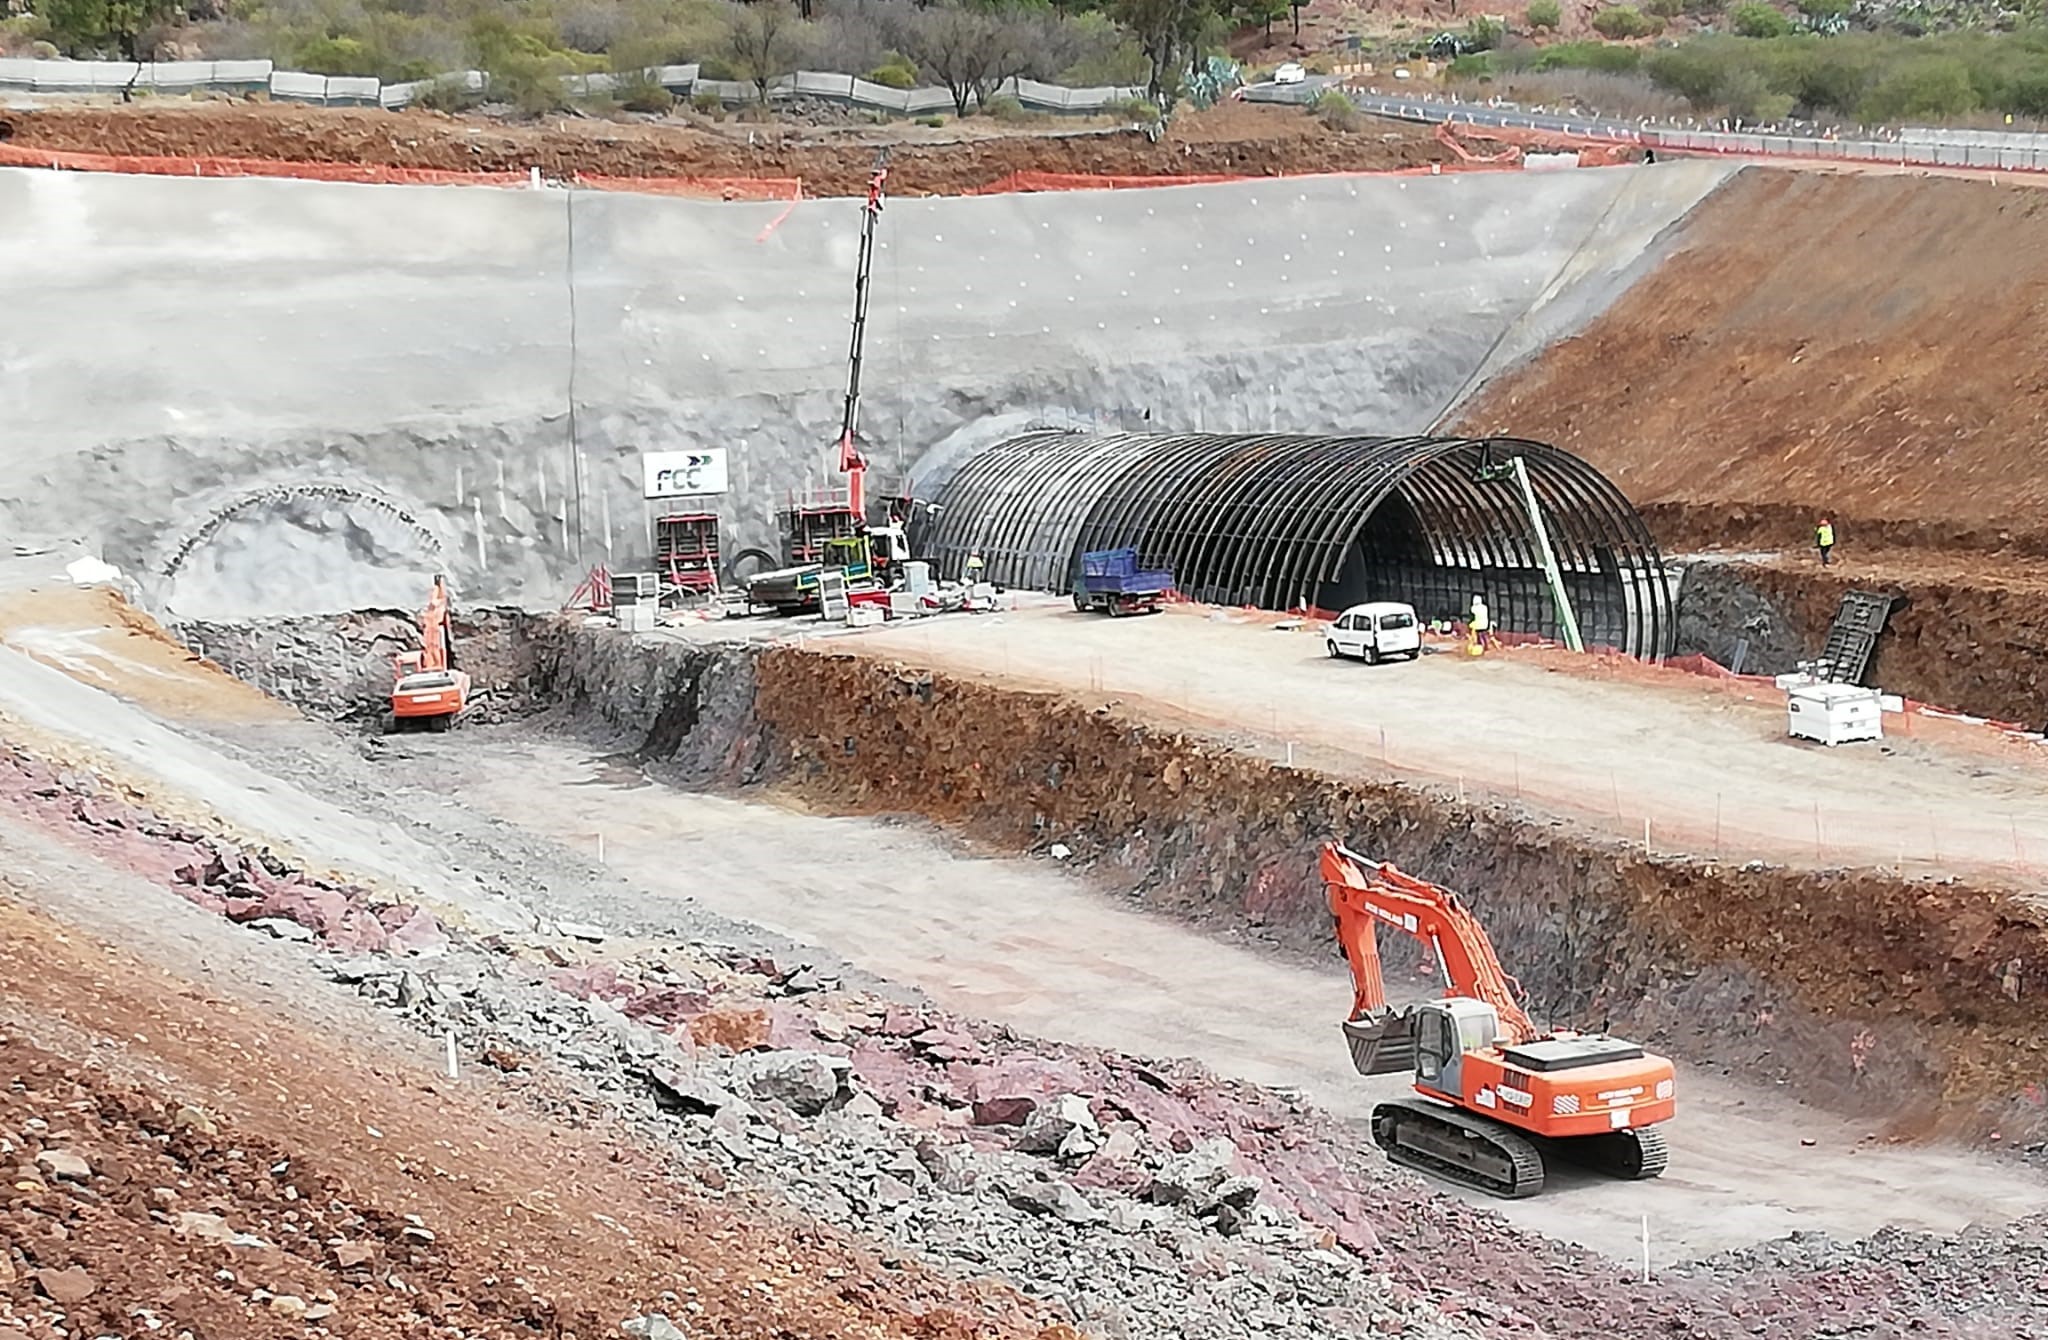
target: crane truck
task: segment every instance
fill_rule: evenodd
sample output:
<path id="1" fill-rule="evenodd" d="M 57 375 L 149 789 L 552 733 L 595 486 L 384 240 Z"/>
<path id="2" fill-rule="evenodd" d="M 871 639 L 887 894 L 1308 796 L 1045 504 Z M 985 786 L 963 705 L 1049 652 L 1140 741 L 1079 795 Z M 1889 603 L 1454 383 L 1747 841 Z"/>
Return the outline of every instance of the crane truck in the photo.
<path id="1" fill-rule="evenodd" d="M 1608 1036 L 1538 1030 L 1519 1002 L 1520 986 L 1502 967 L 1483 928 L 1456 894 L 1331 843 L 1321 849 L 1320 868 L 1338 940 L 1354 979 L 1354 1003 L 1343 1028 L 1357 1072 L 1366 1076 L 1412 1071 L 1415 1096 L 1376 1104 L 1370 1124 L 1375 1142 L 1396 1162 L 1505 1198 L 1531 1197 L 1544 1186 L 1544 1150 L 1617 1178 L 1647 1179 L 1663 1173 L 1668 1156 L 1660 1124 L 1674 1115 L 1674 1066 L 1636 1044 Z M 1413 937 L 1427 946 L 1446 983 L 1445 997 L 1398 1009 L 1389 1005 L 1375 935 L 1382 925 Z"/>

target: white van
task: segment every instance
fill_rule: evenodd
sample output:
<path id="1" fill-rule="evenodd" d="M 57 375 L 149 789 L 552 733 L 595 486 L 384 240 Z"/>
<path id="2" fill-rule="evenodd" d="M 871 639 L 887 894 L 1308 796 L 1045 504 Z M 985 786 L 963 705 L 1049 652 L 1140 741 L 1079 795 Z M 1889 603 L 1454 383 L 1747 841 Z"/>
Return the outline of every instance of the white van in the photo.
<path id="1" fill-rule="evenodd" d="M 1349 607 L 1326 631 L 1326 646 L 1331 657 L 1354 656 L 1375 664 L 1390 656 L 1404 656 L 1411 661 L 1420 655 L 1421 629 L 1413 606 L 1397 602 L 1375 602 Z"/>

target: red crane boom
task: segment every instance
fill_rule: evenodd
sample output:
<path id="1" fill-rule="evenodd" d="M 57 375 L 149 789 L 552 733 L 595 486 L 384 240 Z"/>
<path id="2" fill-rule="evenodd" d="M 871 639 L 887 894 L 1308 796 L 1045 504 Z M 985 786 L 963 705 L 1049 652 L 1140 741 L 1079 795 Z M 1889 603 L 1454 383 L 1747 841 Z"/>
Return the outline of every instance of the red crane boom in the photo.
<path id="1" fill-rule="evenodd" d="M 875 230 L 881 212 L 888 170 L 888 149 L 879 152 L 870 180 L 867 198 L 863 208 L 863 221 L 856 276 L 856 297 L 849 353 L 849 370 L 838 449 L 838 469 L 848 477 L 848 503 L 857 525 L 866 524 L 865 482 L 866 458 L 859 446 L 857 433 L 861 368 L 869 298 Z"/>

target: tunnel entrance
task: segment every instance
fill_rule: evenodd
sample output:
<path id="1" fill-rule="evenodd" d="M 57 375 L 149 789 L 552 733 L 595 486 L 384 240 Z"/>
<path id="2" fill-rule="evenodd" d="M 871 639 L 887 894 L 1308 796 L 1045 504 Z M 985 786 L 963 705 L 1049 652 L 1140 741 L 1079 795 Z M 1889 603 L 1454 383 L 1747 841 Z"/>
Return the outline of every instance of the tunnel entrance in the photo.
<path id="1" fill-rule="evenodd" d="M 1425 619 L 1462 618 L 1475 595 L 1485 596 L 1498 629 L 1556 639 L 1561 631 L 1523 493 L 1505 463 L 1521 457 L 1585 642 L 1648 657 L 1668 652 L 1676 625 L 1661 559 L 1645 525 L 1620 491 L 1583 460 L 1545 444 L 1515 439 L 1036 433 L 1002 441 L 916 491 L 940 504 L 925 515 L 916 544 L 944 570 L 957 570 L 970 550 L 982 553 L 990 579 L 1027 589 L 1064 590 L 1083 551 L 1135 545 L 1146 561 L 1172 567 L 1180 590 L 1195 601 L 1328 613 L 1368 600 L 1404 600 Z"/>

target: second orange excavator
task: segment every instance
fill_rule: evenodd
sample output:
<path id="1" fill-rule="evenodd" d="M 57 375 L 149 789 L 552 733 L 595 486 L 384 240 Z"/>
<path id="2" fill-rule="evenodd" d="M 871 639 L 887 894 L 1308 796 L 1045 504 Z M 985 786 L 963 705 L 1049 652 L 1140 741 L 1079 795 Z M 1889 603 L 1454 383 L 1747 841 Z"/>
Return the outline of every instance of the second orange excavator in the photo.
<path id="1" fill-rule="evenodd" d="M 471 683 L 470 676 L 455 666 L 448 594 L 444 578 L 436 576 L 428 603 L 419 615 L 422 649 L 401 653 L 394 658 L 394 681 L 390 696 L 392 726 L 395 731 L 418 727 L 433 730 L 447 730 L 466 705 Z"/>
<path id="2" fill-rule="evenodd" d="M 1416 1098 L 1379 1103 L 1372 1114 L 1373 1137 L 1394 1161 L 1506 1198 L 1536 1195 L 1545 1181 L 1544 1151 L 1619 1178 L 1642 1179 L 1660 1175 L 1668 1157 L 1659 1124 L 1675 1115 L 1673 1063 L 1616 1037 L 1537 1029 L 1518 1000 L 1519 986 L 1503 969 L 1482 926 L 1454 893 L 1353 853 L 1337 843 L 1326 843 L 1319 862 L 1337 932 L 1356 988 L 1351 1016 L 1343 1025 L 1355 1067 L 1364 1076 L 1413 1070 Z M 1446 982 L 1446 997 L 1396 1009 L 1388 1005 L 1376 937 L 1384 924 L 1427 945 Z"/>

